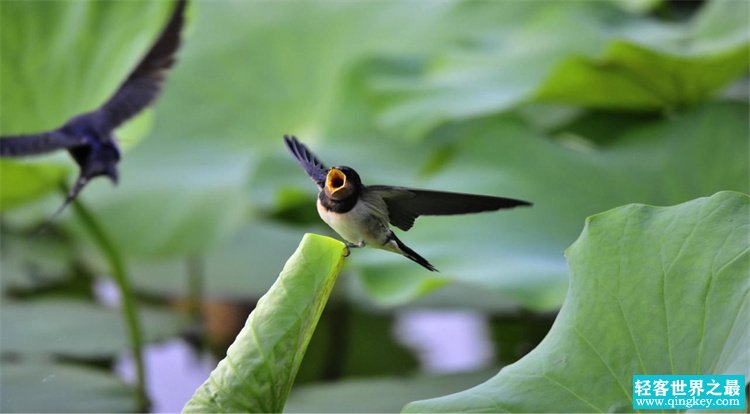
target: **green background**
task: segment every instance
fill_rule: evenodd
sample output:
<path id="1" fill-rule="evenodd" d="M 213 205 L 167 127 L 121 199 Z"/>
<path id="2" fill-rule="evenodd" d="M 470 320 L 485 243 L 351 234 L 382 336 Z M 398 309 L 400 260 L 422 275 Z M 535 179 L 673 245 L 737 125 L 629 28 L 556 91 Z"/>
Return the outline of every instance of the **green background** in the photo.
<path id="1" fill-rule="evenodd" d="M 336 236 L 315 216 L 313 185 L 283 147 L 282 134 L 295 134 L 329 165 L 353 165 L 367 184 L 390 184 L 514 197 L 534 201 L 534 208 L 468 216 L 422 218 L 400 238 L 442 271 L 432 274 L 401 257 L 378 250 L 356 251 L 349 257 L 299 373 L 300 384 L 335 378 L 341 383 L 309 385 L 299 395 L 336 395 L 350 403 L 320 396 L 320 412 L 339 406 L 357 410 L 357 400 L 383 402 L 360 409 L 393 411 L 416 399 L 435 397 L 475 385 L 491 375 L 484 372 L 454 379 L 455 389 L 445 389 L 418 369 L 415 356 L 392 339 L 392 319 L 402 310 L 421 308 L 476 310 L 488 316 L 490 330 L 521 333 L 495 336 L 497 349 L 513 349 L 517 342 L 538 342 L 528 315 L 542 315 L 549 323 L 565 300 L 572 274 L 563 252 L 579 237 L 587 217 L 629 203 L 670 206 L 726 190 L 748 193 L 748 70 L 750 39 L 747 1 L 708 1 L 700 7 L 647 1 L 521 2 L 465 1 L 414 2 L 191 2 L 179 59 L 156 106 L 117 131 L 125 149 L 118 187 L 97 179 L 80 196 L 102 223 L 124 257 L 141 303 L 147 341 L 158 341 L 193 329 L 182 310 L 195 262 L 199 264 L 204 305 L 233 305 L 246 315 L 260 296 L 268 290 L 305 232 Z M 16 400 L 3 399 L 3 410 L 127 410 L 130 388 L 113 376 L 105 362 L 128 347 L 118 313 L 93 300 L 95 281 L 108 274 L 108 266 L 70 208 L 55 223 L 53 231 L 34 236 L 34 231 L 62 200 L 57 183 L 74 179 L 75 165 L 65 154 L 0 162 L 0 229 L 2 233 L 2 385 L 19 389 Z M 172 7 L 168 2 L 31 2 L 8 0 L 0 7 L 0 133 L 6 135 L 54 129 L 76 114 L 93 109 L 109 97 L 151 44 Z M 329 368 L 342 313 L 347 321 L 347 355 L 333 377 L 320 374 Z M 38 391 L 39 381 L 23 382 L 40 372 L 59 373 L 56 392 Z M 210 333 L 204 338 L 220 357 L 227 344 Z M 79 395 L 101 395 L 101 405 L 81 407 Z M 406 380 L 416 393 L 405 397 L 389 390 Z M 511 363 L 525 352 L 505 352 L 495 363 Z M 706 243 L 698 258 L 728 249 Z M 373 381 L 373 396 L 351 397 L 368 387 L 360 381 Z M 104 374 L 112 382 L 92 388 Z M 747 295 L 737 311 L 747 311 Z M 513 328 L 496 321 L 508 317 Z M 418 410 L 439 408 L 415 404 Z"/>

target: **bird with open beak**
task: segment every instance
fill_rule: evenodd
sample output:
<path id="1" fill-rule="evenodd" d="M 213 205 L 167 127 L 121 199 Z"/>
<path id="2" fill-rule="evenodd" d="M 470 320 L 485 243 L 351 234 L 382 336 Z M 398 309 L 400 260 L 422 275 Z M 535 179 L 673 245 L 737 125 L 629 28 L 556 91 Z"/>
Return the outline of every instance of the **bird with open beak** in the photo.
<path id="1" fill-rule="evenodd" d="M 480 195 L 444 192 L 380 185 L 365 186 L 357 172 L 350 167 L 342 166 L 326 168 L 308 148 L 293 136 L 284 136 L 285 143 L 292 154 L 318 186 L 320 190 L 317 201 L 317 209 L 320 216 L 328 225 L 347 241 L 346 246 L 350 248 L 370 246 L 401 254 L 431 271 L 438 271 L 433 265 L 399 240 L 389 226 L 389 223 L 405 231 L 412 227 L 416 218 L 422 215 L 449 215 L 473 213 L 511 208 L 519 206 L 532 206 L 530 202 L 509 198 Z"/>

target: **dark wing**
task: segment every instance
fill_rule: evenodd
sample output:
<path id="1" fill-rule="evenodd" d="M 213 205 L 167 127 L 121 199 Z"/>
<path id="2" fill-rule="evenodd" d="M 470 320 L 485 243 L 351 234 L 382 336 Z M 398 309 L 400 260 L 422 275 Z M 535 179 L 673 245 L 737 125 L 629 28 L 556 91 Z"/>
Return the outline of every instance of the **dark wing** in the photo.
<path id="1" fill-rule="evenodd" d="M 327 170 L 324 166 L 311 151 L 294 136 L 285 135 L 284 140 L 288 149 L 307 173 L 320 188 L 322 189 L 325 185 Z"/>
<path id="2" fill-rule="evenodd" d="M 5 157 L 13 157 L 42 154 L 61 149 L 65 149 L 85 144 L 85 138 L 68 135 L 58 130 L 36 134 L 0 137 L 0 156 Z"/>
<path id="3" fill-rule="evenodd" d="M 174 10 L 168 23 L 151 49 L 116 92 L 97 113 L 104 127 L 114 129 L 121 124 L 138 113 L 154 101 L 160 92 L 166 70 L 172 66 L 175 61 L 175 54 L 180 44 L 180 33 L 183 25 L 186 0 L 177 0 Z"/>
<path id="4" fill-rule="evenodd" d="M 374 191 L 382 197 L 389 209 L 389 220 L 391 224 L 405 231 L 412 227 L 416 218 L 422 215 L 449 215 L 475 213 L 487 211 L 492 211 L 520 206 L 532 206 L 531 202 L 509 198 L 459 193 L 444 192 L 378 185 L 366 187 L 370 191 Z"/>

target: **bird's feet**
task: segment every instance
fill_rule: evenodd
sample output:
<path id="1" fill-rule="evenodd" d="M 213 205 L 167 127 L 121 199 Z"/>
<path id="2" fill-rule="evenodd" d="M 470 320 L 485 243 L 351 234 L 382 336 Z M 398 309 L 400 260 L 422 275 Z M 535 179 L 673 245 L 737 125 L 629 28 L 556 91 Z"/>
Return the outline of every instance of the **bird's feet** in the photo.
<path id="1" fill-rule="evenodd" d="M 350 249 L 356 248 L 360 248 L 365 247 L 365 243 L 364 241 L 360 241 L 360 242 L 356 244 L 348 242 L 345 243 L 346 251 L 344 257 L 348 257 L 351 253 Z"/>

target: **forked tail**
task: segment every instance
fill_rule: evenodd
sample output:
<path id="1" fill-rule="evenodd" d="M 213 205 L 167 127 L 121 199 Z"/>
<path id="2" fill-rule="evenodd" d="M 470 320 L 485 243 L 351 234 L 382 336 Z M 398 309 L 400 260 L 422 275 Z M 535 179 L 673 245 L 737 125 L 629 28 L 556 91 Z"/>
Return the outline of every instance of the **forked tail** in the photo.
<path id="1" fill-rule="evenodd" d="M 424 267 L 428 270 L 438 272 L 438 270 L 424 258 L 407 246 L 397 238 L 395 234 L 391 233 L 390 237 L 391 237 L 401 251 L 404 256 Z"/>

